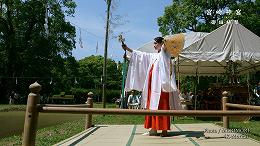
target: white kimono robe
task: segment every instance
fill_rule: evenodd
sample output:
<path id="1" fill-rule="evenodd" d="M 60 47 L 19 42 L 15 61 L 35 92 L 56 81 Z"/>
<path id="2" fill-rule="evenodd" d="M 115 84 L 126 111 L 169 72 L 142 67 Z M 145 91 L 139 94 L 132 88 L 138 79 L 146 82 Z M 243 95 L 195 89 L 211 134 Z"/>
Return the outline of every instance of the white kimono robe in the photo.
<path id="1" fill-rule="evenodd" d="M 172 75 L 170 75 L 170 61 L 171 61 L 170 57 L 166 52 L 162 51 L 159 53 L 147 53 L 133 50 L 131 57 L 127 75 L 125 87 L 125 91 L 135 90 L 142 91 L 141 106 L 142 108 L 146 108 L 147 99 L 148 91 L 148 78 L 150 69 L 153 63 L 154 65 L 152 72 L 151 90 L 150 107 L 151 110 L 157 110 L 159 103 L 161 91 L 166 92 L 170 92 L 169 102 L 170 104 L 170 109 L 181 109 L 181 104 L 178 95 L 178 90 L 176 84 L 174 68 L 172 63 Z"/>

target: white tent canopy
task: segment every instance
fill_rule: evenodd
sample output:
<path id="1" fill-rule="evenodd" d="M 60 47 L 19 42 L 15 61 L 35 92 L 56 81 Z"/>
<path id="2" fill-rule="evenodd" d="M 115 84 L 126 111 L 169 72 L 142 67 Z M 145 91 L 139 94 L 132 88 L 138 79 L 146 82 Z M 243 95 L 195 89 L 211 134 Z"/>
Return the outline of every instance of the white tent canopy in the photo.
<path id="1" fill-rule="evenodd" d="M 201 32 L 190 32 L 188 33 L 184 33 L 185 39 L 184 48 L 186 48 L 195 42 L 204 37 L 209 33 Z M 151 41 L 142 46 L 137 49 L 138 50 L 144 52 L 152 53 L 156 53 L 156 51 L 153 46 L 154 45 L 153 42 L 155 41 Z M 174 35 L 169 35 L 169 37 L 173 36 Z"/>
<path id="2" fill-rule="evenodd" d="M 220 75 L 225 73 L 229 61 L 239 62 L 238 72 L 241 74 L 254 70 L 260 70 L 260 37 L 259 37 L 240 24 L 236 21 L 231 20 L 229 22 L 208 34 L 199 32 L 185 33 L 185 44 L 183 49 L 178 58 L 176 72 L 180 73 L 180 75 L 194 75 L 203 76 Z M 150 42 L 137 50 L 148 52 L 151 52 L 151 48 L 152 43 Z"/>

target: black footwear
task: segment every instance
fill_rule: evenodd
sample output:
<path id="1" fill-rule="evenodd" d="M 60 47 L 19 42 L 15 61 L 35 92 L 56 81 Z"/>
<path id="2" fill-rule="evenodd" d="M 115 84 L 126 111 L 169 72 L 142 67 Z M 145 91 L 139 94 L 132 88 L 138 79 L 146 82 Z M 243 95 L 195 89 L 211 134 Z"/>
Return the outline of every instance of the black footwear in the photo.
<path id="1" fill-rule="evenodd" d="M 156 136 L 157 134 L 157 130 L 155 130 L 151 129 L 149 132 L 149 136 Z"/>
<path id="2" fill-rule="evenodd" d="M 167 132 L 168 131 L 162 131 L 161 135 L 159 136 L 164 137 L 168 137 L 169 136 Z"/>

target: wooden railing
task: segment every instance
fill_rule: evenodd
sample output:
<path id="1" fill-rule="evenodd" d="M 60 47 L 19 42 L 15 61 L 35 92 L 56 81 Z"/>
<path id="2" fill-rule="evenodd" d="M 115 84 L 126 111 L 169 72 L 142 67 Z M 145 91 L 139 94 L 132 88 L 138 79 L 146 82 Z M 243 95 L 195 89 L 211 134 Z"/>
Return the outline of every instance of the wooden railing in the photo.
<path id="1" fill-rule="evenodd" d="M 229 107 L 237 108 L 241 109 L 252 110 L 260 110 L 260 106 L 256 106 L 248 105 L 238 104 L 226 103 L 226 106 Z"/>
<path id="2" fill-rule="evenodd" d="M 260 106 L 256 106 L 248 105 L 239 104 L 227 103 L 228 102 L 228 98 L 227 96 L 228 92 L 226 91 L 224 91 L 222 95 L 223 95 L 222 102 L 222 107 L 223 111 L 229 110 L 228 109 L 229 107 L 241 109 L 243 109 L 249 112 L 257 113 L 260 112 L 255 110 L 260 110 Z M 223 127 L 225 128 L 229 128 L 229 117 L 225 116 L 223 116 Z M 241 116 L 244 116 L 248 114 L 246 114 L 241 114 Z M 253 110 L 254 111 L 249 111 L 249 110 Z M 249 114 L 248 116 L 250 116 Z"/>
<path id="3" fill-rule="evenodd" d="M 35 142 L 38 120 L 37 122 L 39 112 L 50 113 L 62 113 L 83 114 L 87 114 L 86 117 L 85 129 L 91 128 L 92 124 L 92 114 L 101 114 L 130 115 L 157 115 L 180 116 L 194 116 L 219 117 L 223 117 L 223 127 L 228 128 L 229 124 L 228 116 L 240 116 L 244 115 L 253 116 L 260 116 L 260 111 L 236 110 L 228 111 L 227 108 L 229 106 L 234 106 L 233 104 L 227 103 L 227 92 L 223 92 L 223 98 L 222 102 L 223 110 L 207 110 L 209 111 L 201 110 L 152 110 L 130 109 L 113 109 L 93 108 L 93 101 L 91 97 L 87 99 L 86 105 L 51 105 L 53 104 L 38 105 L 37 103 L 39 100 L 39 93 L 42 87 L 37 82 L 29 86 L 31 92 L 28 96 L 27 107 L 25 116 L 25 120 L 22 146 L 34 146 Z M 248 106 L 248 107 L 258 109 L 259 107 Z"/>

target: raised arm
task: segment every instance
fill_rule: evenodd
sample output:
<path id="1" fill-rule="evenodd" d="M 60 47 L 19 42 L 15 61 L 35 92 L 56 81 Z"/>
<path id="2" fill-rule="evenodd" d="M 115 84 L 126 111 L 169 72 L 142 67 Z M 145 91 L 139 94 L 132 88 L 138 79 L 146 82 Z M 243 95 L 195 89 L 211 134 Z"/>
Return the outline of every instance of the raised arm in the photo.
<path id="1" fill-rule="evenodd" d="M 128 47 L 126 46 L 128 45 L 122 44 L 122 47 L 123 49 L 128 51 L 132 53 L 134 51 Z"/>

